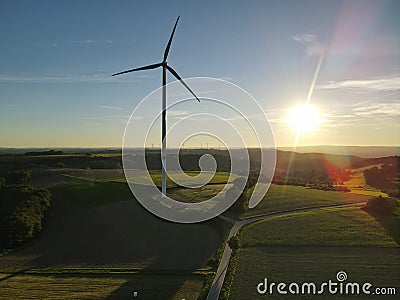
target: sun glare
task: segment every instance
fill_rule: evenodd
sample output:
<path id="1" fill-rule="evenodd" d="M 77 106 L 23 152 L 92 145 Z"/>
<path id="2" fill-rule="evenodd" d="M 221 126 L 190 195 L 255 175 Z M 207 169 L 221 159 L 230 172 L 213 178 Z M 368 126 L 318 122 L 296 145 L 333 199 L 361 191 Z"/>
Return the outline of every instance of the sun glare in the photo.
<path id="1" fill-rule="evenodd" d="M 321 118 L 317 108 L 315 106 L 308 104 L 301 104 L 290 109 L 287 119 L 287 123 L 292 127 L 299 133 L 311 131 L 315 129 L 321 122 Z"/>

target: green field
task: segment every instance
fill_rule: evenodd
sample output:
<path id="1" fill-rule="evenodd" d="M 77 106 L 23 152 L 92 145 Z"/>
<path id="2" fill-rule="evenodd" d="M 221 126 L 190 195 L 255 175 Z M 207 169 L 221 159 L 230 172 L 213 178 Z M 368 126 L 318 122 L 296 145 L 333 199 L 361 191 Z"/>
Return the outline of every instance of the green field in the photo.
<path id="1" fill-rule="evenodd" d="M 62 175 L 80 179 L 84 180 L 95 181 L 101 181 L 120 180 L 124 178 L 124 173 L 122 169 L 92 169 L 88 168 L 86 169 L 59 169 L 59 171 Z"/>
<path id="2" fill-rule="evenodd" d="M 268 219 L 244 227 L 239 234 L 241 246 L 232 259 L 232 263 L 228 271 L 228 278 L 233 278 L 231 284 L 227 283 L 231 290 L 229 296 L 225 293 L 223 299 L 298 299 L 300 296 L 286 295 L 259 295 L 256 290 L 257 284 L 267 277 L 270 282 L 310 282 L 321 283 L 336 278 L 336 273 L 342 270 L 346 272 L 351 280 L 358 282 L 370 282 L 376 286 L 395 287 L 400 291 L 400 251 L 398 238 L 392 234 L 400 231 L 398 216 L 388 216 L 393 222 L 387 222 L 392 228 L 382 226 L 382 221 L 370 215 L 360 208 L 355 207 L 320 210 L 300 213 Z M 318 298 L 336 298 L 331 295 L 319 295 Z M 354 297 L 355 300 L 363 297 Z"/>
<path id="3" fill-rule="evenodd" d="M 242 245 L 247 246 L 271 245 L 298 246 L 366 246 L 389 247 L 396 247 L 397 243 L 373 217 L 363 210 L 357 207 L 351 207 L 349 208 L 337 208 L 301 213 L 273 218 L 268 220 L 260 221 L 247 226 L 242 230 Z"/>
<path id="4" fill-rule="evenodd" d="M 60 185 L 54 186 L 49 189 L 56 201 L 69 201 L 83 207 L 90 207 L 103 205 L 119 201 L 133 200 L 131 192 L 126 184 L 114 182 L 86 182 L 75 183 L 66 185 Z"/>
<path id="5" fill-rule="evenodd" d="M 215 255 L 224 236 L 223 227 L 218 225 L 224 221 L 216 220 L 199 224 L 179 224 L 163 220 L 151 214 L 137 201 L 133 197 L 126 183 L 112 182 L 97 182 L 84 181 L 77 183 L 54 186 L 50 188 L 52 195 L 52 205 L 43 230 L 38 237 L 21 247 L 0 258 L 0 269 L 15 268 L 19 269 L 30 268 L 55 267 L 125 267 L 156 270 L 198 270 L 205 267 L 209 258 Z"/>
<path id="6" fill-rule="evenodd" d="M 388 197 L 388 195 L 373 187 L 368 185 L 367 184 L 364 177 L 363 170 L 371 168 L 375 166 L 379 167 L 383 164 L 377 164 L 375 165 L 369 165 L 371 166 L 355 169 L 353 170 L 355 174 L 354 175 L 349 181 L 344 182 L 344 185 L 348 187 L 351 191 L 351 193 L 370 196 L 372 197 L 376 197 L 380 196 L 384 197 Z"/>
<path id="7" fill-rule="evenodd" d="M 80 182 L 61 185 L 50 186 L 50 190 L 57 199 L 64 199 L 75 203 L 81 206 L 95 206 L 123 200 L 133 199 L 133 196 L 129 188 L 124 179 L 116 179 L 112 176 L 116 174 L 117 170 L 75 170 L 72 177 L 82 179 Z M 208 185 L 200 188 L 182 188 L 168 178 L 167 187 L 169 188 L 168 195 L 174 199 L 184 202 L 199 202 L 207 200 L 218 194 L 224 187 L 230 176 L 226 173 L 217 173 Z M 161 184 L 161 174 L 154 173 L 150 175 L 155 182 Z M 140 175 L 134 178 L 136 183 L 145 182 L 144 176 Z M 188 173 L 192 176 L 198 173 Z"/>
<path id="8" fill-rule="evenodd" d="M 294 282 L 298 283 L 309 282 L 320 284 L 329 280 L 336 281 L 336 274 L 340 271 L 346 271 L 350 282 L 369 282 L 378 287 L 396 287 L 399 294 L 400 290 L 400 252 L 399 248 L 348 247 L 289 247 L 267 246 L 260 246 L 256 247 L 246 247 L 238 252 L 239 259 L 230 292 L 229 299 L 318 299 L 397 299 L 395 295 L 375 298 L 371 295 L 364 296 L 334 295 L 327 294 L 306 296 L 292 295 L 279 295 L 276 291 L 271 295 L 258 295 L 256 288 L 257 284 L 267 278 L 269 282 L 284 282 L 289 283 Z"/>
<path id="9" fill-rule="evenodd" d="M 200 188 L 177 188 L 167 193 L 170 197 L 178 201 L 185 202 L 200 202 L 208 200 L 215 196 L 221 192 L 225 185 L 226 184 L 210 184 Z"/>
<path id="10" fill-rule="evenodd" d="M 207 277 L 206 275 L 186 274 L 136 274 L 68 274 L 20 274 L 17 276 L 10 274 L 4 273 L 0 275 L 0 299 L 106 299 L 132 299 L 133 292 L 137 290 L 139 299 L 160 299 L 161 294 L 163 299 L 197 299 L 206 292 L 203 291 Z"/>
<path id="11" fill-rule="evenodd" d="M 191 176 L 188 178 L 186 178 L 185 175 L 181 176 L 179 175 L 173 174 L 181 184 L 186 185 L 195 185 L 201 183 L 200 178 L 196 180 L 195 176 L 199 174 L 199 172 L 185 172 L 185 174 Z M 223 172 L 216 172 L 209 182 L 213 184 L 224 184 L 228 182 L 229 178 L 229 173 Z M 136 184 L 149 184 L 148 180 L 146 175 L 142 175 L 138 173 L 139 174 L 129 178 L 129 182 Z M 152 172 L 150 175 L 152 180 L 157 186 L 161 187 L 161 172 Z M 167 177 L 167 188 L 179 187 L 178 184 L 171 180 L 171 178 Z M 125 178 L 122 178 L 117 181 L 126 181 Z M 237 178 L 237 176 L 233 176 L 233 179 Z M 168 173 L 172 174 L 173 172 Z"/>
<path id="12" fill-rule="evenodd" d="M 279 185 L 271 184 L 271 185 L 266 195 L 260 203 L 260 204 L 253 209 L 247 211 L 241 215 L 242 218 L 291 210 L 314 207 L 336 205 L 367 201 L 370 197 L 363 195 L 358 195 L 349 193 L 330 191 L 325 191 L 290 185 Z"/>
<path id="13" fill-rule="evenodd" d="M 71 168 L 46 167 L 44 156 L 22 157 L 20 162 L 27 160 L 35 163 L 30 185 L 48 187 L 52 194 L 52 205 L 42 232 L 33 239 L 0 258 L 0 298 L 95 299 L 103 298 L 130 299 L 133 291 L 139 291 L 139 299 L 205 299 L 213 270 L 208 262 L 210 258 L 219 256 L 229 225 L 220 219 L 198 224 L 178 224 L 162 220 L 148 212 L 134 198 L 127 184 L 123 170 L 115 163 L 112 169 L 100 169 L 89 164 L 91 160 L 99 166 L 103 159 L 113 160 L 119 153 L 82 155 L 82 169 L 71 163 Z M 320 282 L 335 278 L 338 271 L 343 270 L 355 281 L 369 281 L 378 286 L 396 286 L 400 293 L 400 219 L 393 216 L 372 215 L 358 207 L 346 207 L 304 212 L 268 219 L 246 226 L 239 232 L 240 246 L 233 257 L 228 272 L 225 290 L 231 288 L 230 294 L 223 293 L 222 299 L 267 299 L 267 294 L 260 298 L 255 289 L 256 285 L 266 277 L 272 281 L 301 282 L 306 280 Z M 285 211 L 368 201 L 370 197 L 383 193 L 365 184 L 362 169 L 357 169 L 353 178 L 344 184 L 351 189 L 351 193 L 325 191 L 296 186 L 272 184 L 262 202 L 255 208 L 244 212 L 240 217 L 245 218 Z M 168 195 L 180 202 L 198 202 L 207 200 L 218 194 L 229 181 L 229 173 L 217 172 L 205 187 L 184 188 L 167 178 Z M 129 181 L 138 184 L 149 184 L 143 171 L 133 171 Z M 186 185 L 196 185 L 198 172 L 187 172 L 190 178 L 178 177 Z M 157 186 L 161 187 L 161 172 L 151 171 L 151 179 Z M 73 155 L 48 157 L 55 167 L 58 158 L 77 158 Z M 284 296 L 280 299 L 298 299 L 298 297 Z M 113 269 L 130 270 L 121 272 Z"/>

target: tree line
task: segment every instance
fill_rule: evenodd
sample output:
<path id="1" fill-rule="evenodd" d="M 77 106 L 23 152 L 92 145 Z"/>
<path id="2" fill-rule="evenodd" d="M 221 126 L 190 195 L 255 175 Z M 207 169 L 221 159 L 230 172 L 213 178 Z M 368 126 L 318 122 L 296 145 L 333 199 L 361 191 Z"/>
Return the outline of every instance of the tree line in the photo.
<path id="1" fill-rule="evenodd" d="M 367 184 L 381 190 L 386 193 L 393 197 L 400 198 L 399 187 L 399 164 L 395 163 L 393 164 L 384 164 L 379 168 L 375 166 L 371 168 L 364 170 L 364 174 L 365 180 Z"/>
<path id="2" fill-rule="evenodd" d="M 42 230 L 42 226 L 45 215 L 50 206 L 51 193 L 45 188 L 35 188 L 24 183 L 31 177 L 32 172 L 28 169 L 18 169 L 8 171 L 5 177 L 0 177 L 0 252 L 12 248 L 26 240 L 32 238 L 36 234 Z"/>

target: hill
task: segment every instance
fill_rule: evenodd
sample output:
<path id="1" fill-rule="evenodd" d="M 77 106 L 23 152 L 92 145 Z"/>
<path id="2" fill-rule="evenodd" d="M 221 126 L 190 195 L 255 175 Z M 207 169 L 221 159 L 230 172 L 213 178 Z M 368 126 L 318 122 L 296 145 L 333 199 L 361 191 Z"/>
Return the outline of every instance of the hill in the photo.
<path id="1" fill-rule="evenodd" d="M 396 156 L 400 155 L 400 146 L 343 146 L 321 145 L 314 146 L 305 146 L 293 148 L 294 147 L 278 147 L 278 149 L 288 151 L 294 150 L 294 151 L 302 153 L 323 153 L 341 155 L 346 155 L 357 156 L 363 158 L 369 158 L 389 156 Z"/>

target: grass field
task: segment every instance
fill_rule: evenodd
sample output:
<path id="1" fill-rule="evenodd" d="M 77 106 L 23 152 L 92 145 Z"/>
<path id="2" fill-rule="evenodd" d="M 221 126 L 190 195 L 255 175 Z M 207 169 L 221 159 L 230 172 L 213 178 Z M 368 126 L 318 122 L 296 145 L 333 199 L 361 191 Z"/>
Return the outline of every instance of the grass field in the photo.
<path id="1" fill-rule="evenodd" d="M 122 169 L 91 169 L 87 168 L 89 169 L 59 169 L 59 170 L 63 175 L 91 181 L 103 181 L 118 180 L 124 178 L 124 173 Z"/>
<path id="2" fill-rule="evenodd" d="M 243 246 L 266 245 L 302 246 L 363 246 L 394 247 L 398 246 L 396 242 L 385 230 L 377 220 L 359 207 L 351 207 L 349 208 L 340 208 L 326 209 L 318 211 L 307 212 L 291 215 L 278 217 L 254 223 L 245 227 L 242 232 L 242 242 Z"/>
<path id="3" fill-rule="evenodd" d="M 83 207 L 90 207 L 103 205 L 114 202 L 132 200 L 133 198 L 128 186 L 126 184 L 114 182 L 89 182 L 88 181 L 64 185 L 60 185 L 54 186 L 49 189 L 56 201 L 69 201 Z"/>
<path id="4" fill-rule="evenodd" d="M 329 280 L 336 281 L 336 275 L 340 270 L 347 273 L 349 282 L 369 282 L 376 287 L 396 287 L 399 294 L 400 288 L 399 280 L 400 276 L 400 248 L 347 247 L 289 247 L 267 246 L 260 246 L 256 247 L 245 247 L 238 252 L 239 260 L 231 288 L 229 299 L 322 299 L 397 299 L 398 295 L 374 298 L 371 294 L 366 296 L 332 295 L 327 294 L 306 296 L 292 295 L 279 295 L 276 291 L 271 295 L 259 295 L 255 287 L 267 277 L 269 282 L 283 282 L 288 283 L 295 282 L 300 284 L 304 282 L 313 282 L 320 284 Z"/>
<path id="5" fill-rule="evenodd" d="M 114 182 L 82 182 L 73 184 L 56 186 L 51 188 L 52 197 L 52 207 L 50 211 L 43 230 L 34 240 L 0 258 L 0 269 L 14 268 L 67 267 L 117 267 L 115 266 L 157 270 L 197 270 L 205 266 L 209 258 L 215 255 L 223 238 L 221 234 L 217 223 L 222 221 L 205 222 L 200 224 L 179 224 L 165 221 L 153 215 L 134 200 L 126 184 Z"/>
<path id="6" fill-rule="evenodd" d="M 170 197 L 176 200 L 184 202 L 200 202 L 208 200 L 216 195 L 220 193 L 225 186 L 225 184 L 210 184 L 200 188 L 177 188 L 167 193 Z"/>
<path id="7" fill-rule="evenodd" d="M 196 185 L 202 181 L 196 180 L 195 176 L 199 174 L 199 172 L 185 172 L 185 174 L 190 176 L 190 178 L 186 178 L 185 176 L 181 176 L 174 174 L 177 178 L 178 181 L 184 185 Z M 224 184 L 228 182 L 229 178 L 229 173 L 223 172 L 216 172 L 212 178 L 209 183 L 216 184 Z M 141 175 L 139 174 L 129 178 L 129 182 L 136 184 L 149 184 L 148 179 L 147 181 L 147 176 Z M 161 172 L 153 172 L 150 174 L 153 181 L 157 186 L 161 187 Z M 172 188 L 180 186 L 177 184 L 168 177 L 167 178 L 167 188 Z M 127 181 L 123 178 L 117 181 Z M 233 175 L 233 179 L 237 178 Z"/>
<path id="8" fill-rule="evenodd" d="M 98 157 L 120 157 L 123 155 L 120 153 L 92 153 L 91 156 Z"/>
<path id="9" fill-rule="evenodd" d="M 358 202 L 366 201 L 370 198 L 365 195 L 358 195 L 349 193 L 330 191 L 325 191 L 296 186 L 286 185 L 278 185 L 272 184 L 266 195 L 259 205 L 252 209 L 248 210 L 240 216 L 243 218 L 283 211 L 314 207 L 353 203 Z"/>
<path id="10" fill-rule="evenodd" d="M 206 280 L 207 275 L 173 274 L 112 274 L 21 274 L 16 276 L 4 273 L 0 275 L 0 299 L 133 299 L 133 291 L 138 292 L 137 299 L 160 299 L 161 294 L 163 299 L 198 299 L 203 292 L 203 288 Z"/>
<path id="11" fill-rule="evenodd" d="M 382 164 L 377 164 L 375 165 L 371 165 L 366 167 L 355 169 L 353 170 L 355 174 L 354 175 L 349 181 L 344 182 L 344 185 L 348 187 L 351 191 L 351 193 L 370 196 L 372 197 L 376 197 L 380 196 L 384 197 L 388 197 L 388 195 L 373 187 L 368 185 L 367 184 L 364 177 L 363 170 L 371 168 L 375 166 L 379 168 Z"/>
<path id="12" fill-rule="evenodd" d="M 210 270 L 206 264 L 210 257 L 215 257 L 224 237 L 221 228 L 226 225 L 219 219 L 199 224 L 184 225 L 164 221 L 151 214 L 133 199 L 122 169 L 100 169 L 38 168 L 38 172 L 33 174 L 32 183 L 51 187 L 53 205 L 43 231 L 33 240 L 0 258 L 0 298 L 96 299 L 100 298 L 129 299 L 133 291 L 139 291 L 139 299 L 197 299 L 206 293 L 205 286 L 210 277 L 204 270 Z M 368 281 L 381 286 L 396 286 L 400 293 L 400 250 L 399 221 L 380 216 L 372 216 L 359 208 L 336 208 L 275 218 L 245 227 L 240 234 L 241 246 L 233 259 L 237 264 L 233 264 L 233 282 L 229 299 L 259 299 L 255 287 L 265 276 L 274 281 L 291 281 L 314 280 L 318 282 L 335 278 L 338 271 L 345 270 L 351 278 L 357 281 Z M 242 214 L 242 218 L 283 211 L 365 201 L 381 192 L 366 185 L 360 168 L 354 178 L 345 184 L 351 187 L 352 193 L 324 191 L 294 186 L 272 185 L 263 200 L 257 207 Z M 180 201 L 195 202 L 207 200 L 220 192 L 229 179 L 229 173 L 217 172 L 207 186 L 200 188 L 182 188 L 168 178 L 169 195 Z M 88 268 L 88 272 L 77 273 L 41 272 L 28 272 L 37 268 L 79 268 Z M 135 268 L 139 273 L 96 272 L 100 268 Z M 142 172 L 138 171 L 130 180 L 137 184 L 148 184 Z M 161 186 L 161 172 L 152 172 L 151 176 L 156 185 Z M 27 269 L 26 273 L 13 273 L 19 269 Z M 100 154 L 95 156 L 117 156 L 118 154 Z M 298 299 L 296 297 L 285 296 L 281 299 Z M 199 172 L 188 172 L 194 178 Z M 197 182 L 186 181 L 189 185 Z"/>
<path id="13" fill-rule="evenodd" d="M 382 227 L 380 220 L 373 217 L 360 208 L 352 207 L 320 210 L 278 217 L 258 222 L 244 227 L 240 233 L 241 246 L 233 258 L 233 262 L 228 272 L 233 279 L 229 299 L 263 299 L 267 298 L 280 299 L 298 299 L 300 296 L 282 295 L 259 295 L 256 290 L 257 284 L 267 277 L 270 282 L 312 282 L 318 283 L 336 279 L 336 273 L 342 270 L 346 272 L 352 281 L 361 282 L 370 282 L 376 286 L 396 287 L 400 292 L 400 250 L 397 238 L 391 235 L 400 231 L 399 222 L 390 222 L 394 228 Z M 331 295 L 319 295 L 318 298 L 336 298 Z M 363 297 L 356 297 L 353 299 L 363 299 Z"/>
<path id="14" fill-rule="evenodd" d="M 81 206 L 90 206 L 101 205 L 116 201 L 115 199 L 132 199 L 132 195 L 126 182 L 125 178 L 117 178 L 118 174 L 123 177 L 122 170 L 103 170 L 99 169 L 93 170 L 84 170 L 70 169 L 64 174 L 76 179 L 81 179 L 80 182 L 61 186 L 59 185 L 49 188 L 57 197 L 67 199 Z M 169 178 L 167 178 L 168 195 L 174 199 L 184 202 L 199 202 L 207 200 L 218 194 L 223 189 L 229 178 L 229 173 L 219 172 L 213 176 L 213 177 L 208 185 L 200 188 L 181 188 Z M 144 184 L 148 183 L 142 172 L 138 171 L 138 175 L 130 180 L 137 184 Z M 152 173 L 151 177 L 154 181 L 156 185 L 161 186 L 161 173 Z M 186 174 L 192 177 L 199 174 L 198 172 L 190 172 Z M 185 184 L 190 183 L 186 180 Z"/>

